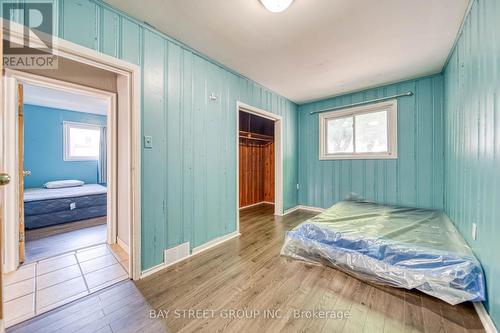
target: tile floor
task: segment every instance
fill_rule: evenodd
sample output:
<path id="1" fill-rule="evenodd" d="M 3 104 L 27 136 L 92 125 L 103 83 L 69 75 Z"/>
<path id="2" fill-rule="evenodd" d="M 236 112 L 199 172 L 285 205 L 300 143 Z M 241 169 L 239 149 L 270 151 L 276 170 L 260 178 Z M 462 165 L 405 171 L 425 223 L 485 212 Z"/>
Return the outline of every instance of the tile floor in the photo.
<path id="1" fill-rule="evenodd" d="M 119 246 L 103 244 L 71 252 L 61 255 L 21 266 L 17 271 L 4 275 L 4 303 L 6 326 L 8 327 L 35 316 L 65 304 L 128 278 L 128 256 Z"/>

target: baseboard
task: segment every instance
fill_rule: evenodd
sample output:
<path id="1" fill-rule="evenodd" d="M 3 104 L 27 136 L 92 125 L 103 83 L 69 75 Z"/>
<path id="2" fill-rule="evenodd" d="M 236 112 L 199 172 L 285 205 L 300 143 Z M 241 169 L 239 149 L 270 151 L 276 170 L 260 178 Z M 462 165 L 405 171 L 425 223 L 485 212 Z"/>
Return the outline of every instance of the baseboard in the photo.
<path id="1" fill-rule="evenodd" d="M 483 325 L 486 332 L 487 333 L 498 333 L 498 331 L 494 323 L 485 308 L 482 302 L 474 302 L 474 307 Z"/>
<path id="2" fill-rule="evenodd" d="M 197 254 L 201 252 L 205 251 L 220 244 L 233 238 L 241 236 L 239 232 L 235 231 L 235 232 L 219 237 L 201 245 L 192 249 L 192 253 L 191 255 Z"/>
<path id="3" fill-rule="evenodd" d="M 240 209 L 238 210 L 241 210 L 264 204 L 274 205 L 274 203 L 265 201 L 263 201 L 253 204 L 238 208 Z"/>
<path id="4" fill-rule="evenodd" d="M 318 212 L 320 213 L 324 211 L 326 209 L 317 207 L 302 205 L 298 205 L 285 211 L 283 215 L 286 215 L 295 211 L 300 210 L 306 210 L 314 212 Z"/>
<path id="5" fill-rule="evenodd" d="M 188 259 L 195 255 L 212 248 L 225 242 L 236 237 L 240 236 L 239 232 L 235 231 L 226 235 L 216 238 L 201 245 L 197 247 L 193 248 L 190 255 L 174 262 L 168 264 L 162 263 L 160 264 L 145 270 L 141 272 L 140 279 L 147 277 L 171 266 Z"/>
<path id="6" fill-rule="evenodd" d="M 118 237 L 117 238 L 117 244 L 128 254 L 130 254 L 129 250 L 129 246 L 122 240 Z"/>
<path id="7" fill-rule="evenodd" d="M 156 273 L 168 267 L 163 263 L 160 264 L 155 266 L 154 266 L 145 270 L 141 272 L 139 280 L 140 279 L 147 277 Z"/>
<path id="8" fill-rule="evenodd" d="M 284 211 L 282 216 L 286 215 L 298 210 L 300 206 L 298 205 L 296 206 L 291 208 Z"/>

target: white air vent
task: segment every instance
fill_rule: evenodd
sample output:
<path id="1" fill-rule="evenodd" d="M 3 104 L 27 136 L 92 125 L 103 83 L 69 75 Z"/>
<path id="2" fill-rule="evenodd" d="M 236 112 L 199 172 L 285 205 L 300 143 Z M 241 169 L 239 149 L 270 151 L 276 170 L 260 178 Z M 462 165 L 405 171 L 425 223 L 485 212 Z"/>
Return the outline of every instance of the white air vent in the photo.
<path id="1" fill-rule="evenodd" d="M 166 266 L 169 266 L 186 258 L 189 257 L 190 253 L 190 243 L 186 242 L 175 247 L 165 250 L 164 255 L 164 262 Z"/>

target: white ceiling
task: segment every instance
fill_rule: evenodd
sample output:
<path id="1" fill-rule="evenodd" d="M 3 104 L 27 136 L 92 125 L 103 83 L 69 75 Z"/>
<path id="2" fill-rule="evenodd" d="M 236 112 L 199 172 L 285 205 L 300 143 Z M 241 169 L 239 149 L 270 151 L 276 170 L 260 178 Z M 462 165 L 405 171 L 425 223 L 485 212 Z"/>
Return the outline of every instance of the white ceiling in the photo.
<path id="1" fill-rule="evenodd" d="M 108 104 L 107 100 L 78 94 L 39 86 L 24 84 L 23 98 L 25 104 L 29 104 L 80 112 L 103 115 L 107 115 Z"/>
<path id="2" fill-rule="evenodd" d="M 147 22 L 166 34 L 186 44 L 213 59 L 298 103 L 322 98 L 440 72 L 452 47 L 468 5 L 468 0 L 295 0 L 289 9 L 279 14 L 270 13 L 256 0 L 150 0 L 146 1 L 128 0 L 106 0 L 111 5 L 142 21 Z"/>

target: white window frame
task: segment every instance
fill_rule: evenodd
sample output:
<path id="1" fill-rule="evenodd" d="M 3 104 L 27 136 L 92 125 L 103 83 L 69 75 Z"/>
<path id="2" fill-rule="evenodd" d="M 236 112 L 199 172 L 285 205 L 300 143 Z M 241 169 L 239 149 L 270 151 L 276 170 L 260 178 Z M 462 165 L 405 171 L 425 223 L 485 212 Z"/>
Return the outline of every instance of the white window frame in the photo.
<path id="1" fill-rule="evenodd" d="M 99 156 L 95 157 L 75 157 L 70 155 L 70 149 L 69 144 L 70 140 L 69 133 L 70 133 L 69 128 L 74 128 L 87 129 L 98 130 L 100 131 L 102 126 L 100 125 L 85 123 L 73 122 L 67 121 L 63 121 L 63 137 L 64 143 L 63 141 L 64 153 L 64 161 L 97 161 L 99 158 Z"/>
<path id="2" fill-rule="evenodd" d="M 397 159 L 397 139 L 398 135 L 397 128 L 397 99 L 388 101 L 350 108 L 339 111 L 326 112 L 319 115 L 319 160 L 339 160 L 362 159 Z M 327 153 L 327 128 L 326 124 L 328 120 L 352 116 L 354 120 L 353 127 L 353 144 L 355 149 L 356 132 L 355 131 L 355 116 L 362 114 L 380 112 L 387 111 L 387 137 L 388 152 L 360 153 Z"/>

